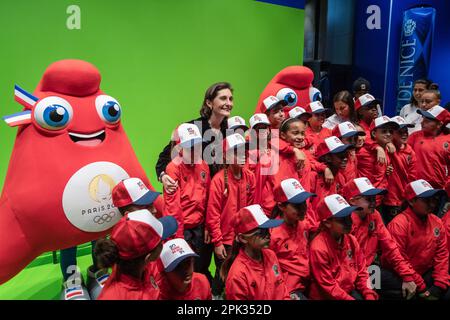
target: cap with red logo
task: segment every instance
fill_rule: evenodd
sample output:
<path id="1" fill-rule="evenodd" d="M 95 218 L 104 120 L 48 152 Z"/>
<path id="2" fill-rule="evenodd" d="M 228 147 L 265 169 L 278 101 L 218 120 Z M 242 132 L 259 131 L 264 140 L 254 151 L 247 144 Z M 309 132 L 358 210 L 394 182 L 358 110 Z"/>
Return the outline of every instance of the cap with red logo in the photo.
<path id="1" fill-rule="evenodd" d="M 399 129 L 408 128 L 413 128 L 414 126 L 413 124 L 406 122 L 406 121 L 403 117 L 399 116 L 393 116 L 395 117 L 391 117 L 390 120 L 395 122 L 399 125 Z"/>
<path id="2" fill-rule="evenodd" d="M 450 113 L 444 108 L 438 105 L 426 110 L 417 109 L 417 113 L 421 114 L 424 117 L 428 119 L 440 121 L 444 123 L 444 124 L 450 121 Z"/>
<path id="3" fill-rule="evenodd" d="M 387 190 L 375 188 L 368 178 L 364 177 L 353 179 L 349 181 L 343 186 L 342 191 L 343 196 L 347 199 L 350 199 L 357 196 L 374 196 L 384 194 L 386 194 Z"/>
<path id="4" fill-rule="evenodd" d="M 323 105 L 320 101 L 315 101 L 310 103 L 305 107 L 306 111 L 313 114 L 317 114 L 322 113 L 327 111 Z"/>
<path id="5" fill-rule="evenodd" d="M 280 105 L 283 107 L 287 105 L 288 104 L 286 100 L 281 100 L 274 96 L 269 96 L 263 100 L 263 112 L 266 112 Z"/>
<path id="6" fill-rule="evenodd" d="M 159 219 L 157 219 L 147 210 L 143 209 L 127 213 L 114 227 L 111 233 L 111 239 L 116 245 L 118 249 L 120 258 L 124 260 L 130 260 L 150 253 L 161 241 L 166 239 L 174 234 L 178 227 L 176 219 L 171 216 L 167 216 Z"/>
<path id="7" fill-rule="evenodd" d="M 380 116 L 382 117 L 378 117 L 373 120 L 370 126 L 370 131 L 374 130 L 378 128 L 385 127 L 392 127 L 396 130 L 399 129 L 399 124 L 387 116 Z"/>
<path id="8" fill-rule="evenodd" d="M 181 262 L 190 257 L 199 257 L 192 249 L 189 245 L 185 240 L 186 239 L 177 238 L 167 241 L 164 245 L 160 257 L 165 272 L 170 272 L 174 270 Z"/>
<path id="9" fill-rule="evenodd" d="M 246 141 L 244 137 L 241 135 L 237 133 L 236 133 L 226 137 L 226 138 L 223 142 L 223 148 L 224 152 L 226 152 L 232 149 L 237 149 L 235 148 L 243 147 L 246 145 Z"/>
<path id="10" fill-rule="evenodd" d="M 248 129 L 248 125 L 247 127 L 245 120 L 241 117 L 239 116 L 235 116 L 230 118 L 227 120 L 228 129 L 233 129 L 241 128 Z"/>
<path id="11" fill-rule="evenodd" d="M 288 112 L 287 116 L 290 118 L 297 118 L 302 120 L 306 120 L 313 116 L 312 115 L 311 113 L 306 111 L 304 108 L 297 106 L 296 106 Z"/>
<path id="12" fill-rule="evenodd" d="M 270 126 L 270 123 L 268 118 L 266 114 L 262 113 L 257 113 L 252 116 L 249 121 L 250 123 L 250 127 L 253 128 L 257 125 L 260 124 L 262 124 Z"/>
<path id="13" fill-rule="evenodd" d="M 431 197 L 439 193 L 445 194 L 445 191 L 441 189 L 434 189 L 426 180 L 420 179 L 419 179 L 408 184 L 405 189 L 405 196 L 406 200 L 411 200 L 417 197 L 418 198 L 426 198 Z"/>
<path id="14" fill-rule="evenodd" d="M 350 206 L 347 202 L 341 195 L 337 194 L 333 194 L 326 197 L 320 201 L 317 207 L 317 213 L 320 220 L 325 220 L 331 217 L 342 218 L 350 215 L 354 211 L 360 209 L 360 207 Z"/>
<path id="15" fill-rule="evenodd" d="M 260 228 L 264 229 L 278 227 L 284 222 L 280 219 L 270 219 L 268 218 L 259 204 L 254 204 L 240 209 L 236 216 L 235 221 L 235 230 L 236 234 L 240 234 L 247 233 L 253 229 Z"/>
<path id="16" fill-rule="evenodd" d="M 330 136 L 332 137 L 325 138 L 324 141 L 319 144 L 317 148 L 316 153 L 317 158 L 319 158 L 325 155 L 330 153 L 334 154 L 343 152 L 349 149 L 350 148 L 354 148 L 354 146 L 350 144 L 343 144 L 341 140 L 335 136 Z"/>
<path id="17" fill-rule="evenodd" d="M 287 202 L 296 204 L 305 202 L 308 198 L 317 196 L 316 194 L 308 192 L 302 186 L 299 181 L 293 178 L 289 178 L 282 181 L 274 190 L 274 200 L 279 203 Z"/>
<path id="18" fill-rule="evenodd" d="M 121 181 L 113 188 L 112 193 L 112 199 L 114 206 L 120 208 L 131 204 L 142 205 L 151 205 L 160 194 L 159 192 L 149 190 L 142 180 L 138 178 L 129 178 Z"/>
<path id="19" fill-rule="evenodd" d="M 345 121 L 335 126 L 333 130 L 332 131 L 332 135 L 337 137 L 340 138 L 348 138 L 354 136 L 364 136 L 366 132 L 358 131 L 357 129 L 351 122 L 347 121 Z"/>
<path id="20" fill-rule="evenodd" d="M 354 105 L 355 109 L 356 110 L 357 110 L 363 107 L 368 107 L 381 105 L 381 101 L 377 99 L 376 99 L 371 95 L 367 93 L 361 96 L 357 99 L 356 100 Z"/>
<path id="21" fill-rule="evenodd" d="M 202 142 L 202 137 L 200 133 L 199 129 L 196 125 L 188 123 L 183 123 L 176 128 L 173 133 L 171 140 L 176 142 L 176 144 L 184 148 L 189 148 L 193 146 Z"/>

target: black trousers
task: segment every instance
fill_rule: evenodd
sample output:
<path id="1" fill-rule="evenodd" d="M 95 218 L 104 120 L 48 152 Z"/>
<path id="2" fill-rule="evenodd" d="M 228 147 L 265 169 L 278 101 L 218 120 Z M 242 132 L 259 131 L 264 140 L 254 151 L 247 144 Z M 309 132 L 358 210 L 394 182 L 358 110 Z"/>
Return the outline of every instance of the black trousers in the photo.
<path id="1" fill-rule="evenodd" d="M 208 279 L 211 285 L 212 281 L 212 276 L 209 270 L 209 268 L 211 261 L 211 257 L 213 253 L 214 248 L 212 244 L 205 244 L 204 239 L 204 225 L 200 225 L 192 229 L 188 229 L 184 230 L 184 237 L 186 241 L 191 247 L 199 256 L 199 258 L 195 259 L 194 267 L 194 271 L 200 273 L 204 274 Z"/>
<path id="2" fill-rule="evenodd" d="M 219 259 L 214 253 L 214 259 L 216 268 L 215 273 L 215 275 L 212 282 L 212 294 L 215 295 L 222 295 L 225 287 L 225 284 L 220 277 L 220 271 L 222 264 L 224 261 L 223 259 Z M 224 245 L 225 248 L 227 253 L 228 257 L 231 253 L 232 246 L 228 245 Z"/>

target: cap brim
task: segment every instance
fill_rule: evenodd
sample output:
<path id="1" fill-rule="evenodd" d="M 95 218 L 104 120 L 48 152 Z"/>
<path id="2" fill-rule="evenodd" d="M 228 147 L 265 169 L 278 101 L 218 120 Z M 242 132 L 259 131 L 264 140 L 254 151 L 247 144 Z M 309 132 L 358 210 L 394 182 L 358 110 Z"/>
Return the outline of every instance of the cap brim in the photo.
<path id="1" fill-rule="evenodd" d="M 190 148 L 194 146 L 203 142 L 202 138 L 194 138 L 194 139 L 180 143 L 180 146 L 183 148 Z"/>
<path id="2" fill-rule="evenodd" d="M 270 122 L 266 122 L 263 121 L 259 122 L 255 124 L 250 128 L 253 129 L 254 129 L 254 127 L 261 124 L 265 125 L 270 126 Z"/>
<path id="3" fill-rule="evenodd" d="M 131 203 L 138 205 L 151 205 L 161 193 L 154 191 L 149 190 L 146 194 L 137 200 Z"/>
<path id="4" fill-rule="evenodd" d="M 348 216 L 353 212 L 357 210 L 361 210 L 361 207 L 354 206 L 350 206 L 343 209 L 331 217 L 340 218 L 346 217 Z"/>
<path id="5" fill-rule="evenodd" d="M 324 108 L 325 109 L 321 109 L 311 112 L 314 114 L 318 114 L 327 112 L 328 110 Z"/>
<path id="6" fill-rule="evenodd" d="M 308 192 L 305 191 L 295 196 L 287 201 L 287 202 L 297 204 L 305 202 L 308 198 L 317 196 L 316 194 Z"/>
<path id="7" fill-rule="evenodd" d="M 245 125 L 236 125 L 238 126 L 233 126 L 228 129 L 235 130 L 241 128 L 245 130 L 247 130 L 250 128 Z"/>
<path id="8" fill-rule="evenodd" d="M 303 112 L 305 113 L 300 114 L 295 117 L 295 119 L 300 119 L 300 121 L 302 117 L 307 117 L 308 119 L 312 117 L 312 113 L 307 112 Z"/>
<path id="9" fill-rule="evenodd" d="M 333 150 L 328 153 L 334 154 L 343 152 L 349 149 L 355 148 L 353 144 L 345 144 L 341 146 L 340 146 Z"/>
<path id="10" fill-rule="evenodd" d="M 278 219 L 270 219 L 264 223 L 263 224 L 258 226 L 258 228 L 268 229 L 269 228 L 274 228 L 280 226 L 282 223 L 283 225 L 284 220 Z"/>
<path id="11" fill-rule="evenodd" d="M 175 218 L 171 216 L 166 216 L 159 219 L 158 219 L 161 223 L 163 225 L 163 229 L 162 240 L 165 240 L 171 236 L 176 232 L 178 228 L 178 224 Z"/>
<path id="12" fill-rule="evenodd" d="M 341 136 L 343 138 L 347 138 L 355 136 L 364 136 L 366 135 L 365 132 L 359 131 L 353 131 L 349 132 Z"/>
<path id="13" fill-rule="evenodd" d="M 371 107 L 373 105 L 377 106 L 378 105 L 382 106 L 381 105 L 381 101 L 377 99 L 373 100 L 362 105 L 361 106 L 360 108 L 367 107 Z"/>
<path id="14" fill-rule="evenodd" d="M 420 109 L 419 108 L 416 112 L 420 114 L 426 118 L 428 119 L 435 120 L 439 120 L 436 117 L 427 111 L 424 111 Z"/>
<path id="15" fill-rule="evenodd" d="M 164 270 L 166 272 L 170 272 L 174 270 L 179 264 L 187 258 L 192 257 L 199 257 L 197 254 L 193 253 L 188 253 L 186 254 L 181 256 L 171 262 Z"/>
<path id="16" fill-rule="evenodd" d="M 387 122 L 373 128 L 375 129 L 372 130 L 384 127 L 390 127 L 390 126 L 394 127 L 395 130 L 399 129 L 399 127 L 400 127 L 398 123 L 393 121 L 389 121 Z"/>
<path id="17" fill-rule="evenodd" d="M 417 198 L 426 198 L 431 197 L 439 193 L 446 194 L 446 192 L 442 189 L 431 189 L 433 190 L 428 190 L 424 192 L 419 195 L 417 195 Z"/>
<path id="18" fill-rule="evenodd" d="M 276 107 L 280 105 L 280 106 L 284 107 L 288 105 L 287 101 L 283 100 L 281 100 L 273 104 L 268 108 L 267 107 L 267 111 L 271 110 Z"/>
<path id="19" fill-rule="evenodd" d="M 414 125 L 412 124 L 399 124 L 399 128 L 397 129 L 410 128 L 414 128 Z"/>
<path id="20" fill-rule="evenodd" d="M 374 189 L 370 189 L 360 194 L 363 196 L 373 196 L 385 194 L 387 193 L 387 190 L 383 189 L 382 189 L 372 188 Z"/>

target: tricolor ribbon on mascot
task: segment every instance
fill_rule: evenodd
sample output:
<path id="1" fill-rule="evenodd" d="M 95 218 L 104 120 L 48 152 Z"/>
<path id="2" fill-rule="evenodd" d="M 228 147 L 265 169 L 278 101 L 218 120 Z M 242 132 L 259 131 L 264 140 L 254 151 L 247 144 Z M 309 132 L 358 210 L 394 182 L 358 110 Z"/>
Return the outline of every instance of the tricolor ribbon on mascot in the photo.
<path id="1" fill-rule="evenodd" d="M 15 100 L 25 107 L 27 110 L 9 115 L 3 117 L 3 119 L 10 127 L 21 126 L 19 125 L 29 124 L 31 121 L 31 109 L 36 103 L 39 99 L 17 85 L 15 85 L 14 96 L 15 94 Z"/>

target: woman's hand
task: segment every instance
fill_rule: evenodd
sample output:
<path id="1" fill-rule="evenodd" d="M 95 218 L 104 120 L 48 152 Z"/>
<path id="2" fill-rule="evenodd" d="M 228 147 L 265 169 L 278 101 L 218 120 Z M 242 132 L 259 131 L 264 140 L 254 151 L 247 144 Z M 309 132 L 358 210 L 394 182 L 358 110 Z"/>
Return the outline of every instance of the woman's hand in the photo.
<path id="1" fill-rule="evenodd" d="M 174 181 L 168 174 L 164 174 L 161 179 L 165 191 L 169 194 L 171 194 L 175 192 L 178 186 L 178 181 Z"/>

